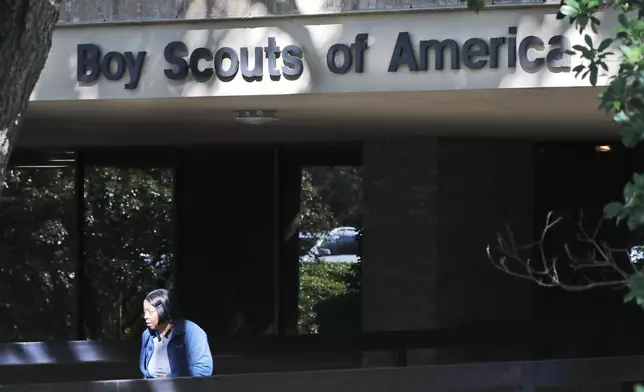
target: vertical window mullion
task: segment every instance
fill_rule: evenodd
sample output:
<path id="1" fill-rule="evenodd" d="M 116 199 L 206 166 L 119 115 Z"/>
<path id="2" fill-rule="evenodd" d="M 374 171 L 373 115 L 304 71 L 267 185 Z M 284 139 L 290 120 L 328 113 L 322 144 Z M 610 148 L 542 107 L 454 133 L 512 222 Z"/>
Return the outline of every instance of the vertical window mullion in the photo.
<path id="1" fill-rule="evenodd" d="M 85 303 L 86 297 L 86 288 L 85 241 L 85 200 L 84 196 L 85 176 L 85 167 L 82 153 L 77 152 L 76 158 L 75 179 L 75 193 L 76 211 L 74 232 L 75 236 L 75 251 L 76 273 L 75 280 L 77 300 L 76 330 L 76 338 L 79 340 L 85 340 L 85 313 L 87 308 Z"/>

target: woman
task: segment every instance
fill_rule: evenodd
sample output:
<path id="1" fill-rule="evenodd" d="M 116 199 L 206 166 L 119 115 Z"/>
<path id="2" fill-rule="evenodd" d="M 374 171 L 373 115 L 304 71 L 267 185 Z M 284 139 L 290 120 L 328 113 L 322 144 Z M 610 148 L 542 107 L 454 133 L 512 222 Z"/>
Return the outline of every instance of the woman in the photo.
<path id="1" fill-rule="evenodd" d="M 197 324 L 179 317 L 177 306 L 167 289 L 157 289 L 148 294 L 143 303 L 143 315 L 147 328 L 142 335 L 142 344 L 140 356 L 140 370 L 145 378 L 203 377 L 213 375 L 213 361 L 206 334 Z"/>

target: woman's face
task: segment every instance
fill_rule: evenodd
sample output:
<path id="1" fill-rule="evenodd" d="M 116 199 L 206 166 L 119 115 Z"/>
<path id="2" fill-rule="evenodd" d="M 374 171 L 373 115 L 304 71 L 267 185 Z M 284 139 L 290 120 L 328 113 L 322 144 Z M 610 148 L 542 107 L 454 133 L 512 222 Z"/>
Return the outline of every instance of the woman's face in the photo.
<path id="1" fill-rule="evenodd" d="M 158 314 L 155 307 L 150 304 L 149 302 L 144 300 L 143 305 L 143 316 L 147 327 L 154 330 L 158 328 Z"/>

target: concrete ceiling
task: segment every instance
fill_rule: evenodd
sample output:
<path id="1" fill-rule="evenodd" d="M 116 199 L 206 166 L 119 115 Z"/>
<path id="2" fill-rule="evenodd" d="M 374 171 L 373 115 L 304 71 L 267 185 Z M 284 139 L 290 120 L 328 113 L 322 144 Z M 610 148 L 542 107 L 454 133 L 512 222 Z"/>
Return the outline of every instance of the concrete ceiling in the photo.
<path id="1" fill-rule="evenodd" d="M 376 136 L 397 136 L 427 134 L 449 136 L 515 137 L 541 139 L 613 139 L 618 135 L 609 117 L 598 111 L 597 88 L 548 88 L 427 92 L 389 92 L 361 94 L 325 94 L 144 100 L 102 100 L 38 101 L 30 104 L 19 144 L 23 146 L 135 145 L 191 144 L 195 143 L 339 140 L 356 140 Z M 243 125 L 234 120 L 236 109 L 276 109 L 279 120 L 269 125 Z"/>

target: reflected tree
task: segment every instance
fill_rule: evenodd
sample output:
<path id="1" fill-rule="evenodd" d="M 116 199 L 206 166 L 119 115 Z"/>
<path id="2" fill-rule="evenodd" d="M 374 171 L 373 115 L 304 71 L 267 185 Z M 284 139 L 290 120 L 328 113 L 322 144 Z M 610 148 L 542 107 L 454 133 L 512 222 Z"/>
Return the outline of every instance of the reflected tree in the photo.
<path id="1" fill-rule="evenodd" d="M 300 232 L 315 233 L 327 231 L 339 226 L 361 226 L 362 203 L 362 183 L 361 168 L 352 166 L 313 166 L 302 169 L 300 222 L 299 226 Z"/>
<path id="2" fill-rule="evenodd" d="M 305 233 L 316 233 L 331 230 L 337 223 L 329 205 L 323 199 L 318 189 L 314 184 L 311 172 L 306 169 L 302 171 L 301 194 L 300 198 L 301 202 L 299 221 L 299 231 Z"/>
<path id="3" fill-rule="evenodd" d="M 172 288 L 172 263 L 174 259 L 173 192 L 173 169 L 141 169 L 102 167 L 87 168 L 85 186 L 86 216 L 87 278 L 91 282 L 89 303 L 88 335 L 92 338 L 117 338 L 138 337 L 144 328 L 140 314 L 142 299 L 146 292 L 158 287 Z"/>
<path id="4" fill-rule="evenodd" d="M 86 170 L 85 195 L 85 250 L 87 290 L 83 295 L 87 319 L 85 327 L 87 336 L 94 339 L 138 338 L 143 326 L 140 317 L 141 301 L 145 292 L 157 287 L 172 287 L 171 269 L 174 258 L 173 207 L 173 171 L 169 169 L 133 169 L 102 167 L 91 167 Z M 0 330 L 4 341 L 70 340 L 76 338 L 77 315 L 75 241 L 73 228 L 76 211 L 74 167 L 63 167 L 14 169 L 9 171 L 0 210 Z"/>
<path id="5" fill-rule="evenodd" d="M 327 262 L 317 261 L 300 263 L 300 282 L 298 332 L 304 334 L 314 334 L 321 333 L 335 335 L 353 334 L 361 330 L 360 277 L 362 263 Z M 342 166 L 317 166 L 305 168 L 302 172 L 302 184 L 300 222 L 300 231 L 313 234 L 320 234 L 339 226 L 360 226 L 362 209 L 362 180 L 360 167 Z M 301 238 L 301 242 L 305 243 L 305 247 L 300 247 L 303 254 L 313 246 L 309 239 Z M 358 242 L 363 235 L 359 229 Z"/>
<path id="6" fill-rule="evenodd" d="M 319 319 L 317 313 L 319 304 L 326 300 L 340 296 L 346 292 L 345 277 L 349 271 L 349 267 L 348 263 L 328 263 L 320 261 L 301 263 L 300 270 L 300 293 L 298 327 L 298 333 L 311 334 L 319 333 L 320 325 L 323 321 Z"/>
<path id="7" fill-rule="evenodd" d="M 337 269 L 336 273 L 341 271 L 341 275 L 336 278 L 342 283 L 342 288 L 331 295 L 320 297 L 313 307 L 314 321 L 313 325 L 317 327 L 315 332 L 322 334 L 335 336 L 350 335 L 356 335 L 360 334 L 362 330 L 361 303 L 361 270 L 362 262 L 356 263 L 325 263 L 324 267 L 328 269 Z M 336 267 L 335 264 L 345 264 Z"/>
<path id="8" fill-rule="evenodd" d="M 75 265 L 70 234 L 74 217 L 74 167 L 46 169 L 16 169 L 8 171 L 0 211 L 0 334 L 2 341 L 36 341 L 53 339 L 66 340 L 74 338 L 76 317 L 76 302 L 74 292 Z"/>
<path id="9" fill-rule="evenodd" d="M 85 169 L 84 200 L 86 288 L 82 298 L 86 337 L 93 339 L 137 339 L 143 327 L 140 317 L 141 299 L 146 292 L 157 287 L 172 287 L 172 264 L 174 260 L 173 190 L 174 172 L 169 168 L 150 168 L 90 167 Z M 0 316 L 0 331 L 5 341 L 68 340 L 76 338 L 77 320 L 76 242 L 74 226 L 77 209 L 74 165 L 44 168 L 16 168 L 10 171 L 0 213 Z M 302 264 L 299 332 L 348 331 L 359 324 L 359 300 L 359 271 L 360 263 L 315 263 Z M 303 179 L 303 215 L 313 230 L 327 229 L 346 223 L 337 218 L 347 211 L 360 211 L 360 206 L 344 205 L 361 202 L 346 185 L 360 187 L 358 173 L 341 167 L 336 176 L 323 172 L 305 173 Z M 329 309 L 343 310 L 341 317 L 330 317 Z"/>

